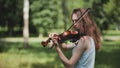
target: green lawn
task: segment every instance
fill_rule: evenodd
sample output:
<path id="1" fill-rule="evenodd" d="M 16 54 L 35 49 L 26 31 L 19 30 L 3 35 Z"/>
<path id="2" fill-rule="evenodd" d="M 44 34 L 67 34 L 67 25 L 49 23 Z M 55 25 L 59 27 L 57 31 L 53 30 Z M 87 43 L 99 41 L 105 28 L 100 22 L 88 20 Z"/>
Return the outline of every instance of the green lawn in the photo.
<path id="1" fill-rule="evenodd" d="M 106 30 L 108 31 L 103 31 L 104 34 L 108 36 L 120 36 L 120 30 Z"/>
<path id="2" fill-rule="evenodd" d="M 40 43 L 42 39 L 40 37 L 39 39 L 31 38 L 30 38 L 29 42 L 30 40 L 29 47 L 26 49 L 22 48 L 23 44 L 22 42 L 22 38 L 5 38 L 0 41 L 0 68 L 64 68 L 56 53 L 54 49 L 49 49 L 47 46 L 46 48 L 42 47 Z M 96 55 L 95 68 L 120 68 L 120 63 L 119 65 L 120 57 L 120 42 L 118 41 L 103 41 L 102 43 L 102 47 L 100 51 L 99 52 L 98 51 Z M 66 56 L 69 57 L 71 55 L 70 52 L 71 51 L 65 51 Z"/>

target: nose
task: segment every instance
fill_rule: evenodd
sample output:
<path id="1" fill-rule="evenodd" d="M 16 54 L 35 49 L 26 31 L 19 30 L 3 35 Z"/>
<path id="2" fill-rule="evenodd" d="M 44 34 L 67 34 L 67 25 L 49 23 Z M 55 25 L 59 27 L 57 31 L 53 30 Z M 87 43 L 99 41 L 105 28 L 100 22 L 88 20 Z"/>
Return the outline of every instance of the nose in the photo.
<path id="1" fill-rule="evenodd" d="M 77 23 L 74 23 L 74 28 L 77 28 Z"/>
<path id="2" fill-rule="evenodd" d="M 78 20 L 73 20 L 73 23 L 76 23 L 77 21 Z"/>
<path id="3" fill-rule="evenodd" d="M 77 23 L 74 23 L 74 26 L 77 26 Z"/>
<path id="4" fill-rule="evenodd" d="M 75 23 L 74 19 L 73 22 L 74 23 Z"/>

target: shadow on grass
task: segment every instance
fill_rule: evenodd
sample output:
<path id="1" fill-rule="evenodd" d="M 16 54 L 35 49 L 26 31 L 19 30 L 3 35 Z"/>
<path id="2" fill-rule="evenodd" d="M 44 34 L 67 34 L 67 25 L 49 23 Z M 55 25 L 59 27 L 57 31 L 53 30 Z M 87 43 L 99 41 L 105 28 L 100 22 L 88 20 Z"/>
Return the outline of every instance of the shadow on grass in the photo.
<path id="1" fill-rule="evenodd" d="M 0 42 L 0 52 L 6 52 L 14 46 L 15 48 L 19 46 L 16 46 L 18 43 L 15 44 L 7 42 L 1 41 Z"/>
<path id="2" fill-rule="evenodd" d="M 31 63 L 31 68 L 55 68 L 50 64 L 52 63 L 43 64 L 37 63 L 33 63 L 32 65 Z"/>
<path id="3" fill-rule="evenodd" d="M 98 65 L 104 65 L 109 66 L 113 68 L 120 68 L 120 63 L 119 65 L 120 57 L 120 50 L 116 50 L 109 53 L 107 52 L 103 52 L 103 51 L 98 54 L 97 53 L 96 60 L 96 65 L 95 63 L 96 67 Z"/>
<path id="4" fill-rule="evenodd" d="M 96 54 L 96 57 L 95 68 L 120 68 L 120 63 L 119 65 L 120 57 L 120 43 L 116 43 L 112 44 L 103 44 L 103 47 L 101 51 Z M 102 67 L 98 67 L 101 65 L 104 65 Z M 111 40 L 110 42 L 112 42 Z M 109 42 L 108 41 L 108 43 L 109 43 Z"/>
<path id="5" fill-rule="evenodd" d="M 57 68 L 61 67 L 59 63 L 61 63 L 58 57 L 59 56 L 54 55 L 57 53 L 55 53 L 55 49 L 48 49 L 48 47 L 45 48 L 40 45 L 40 43 L 31 43 L 28 48 L 23 48 L 23 43 L 18 42 L 12 43 L 14 42 L 6 42 L 0 41 L 1 45 L 0 43 L 0 53 L 4 53 L 3 52 L 7 54 L 8 53 L 10 53 L 11 55 L 11 53 L 15 55 L 22 56 L 18 59 L 26 58 L 27 59 L 28 56 L 28 60 L 23 61 L 22 63 L 20 59 L 18 62 L 19 66 L 19 68 L 27 68 L 25 67 L 29 68 L 27 67 L 34 68 Z M 41 60 L 39 59 L 43 59 L 42 58 L 46 60 L 46 59 L 50 60 L 48 58 L 50 57 L 51 59 L 51 57 L 55 60 L 51 61 L 47 61 L 44 63 L 36 61 L 34 61 L 34 58 L 34 57 L 30 56 L 31 54 L 37 57 L 38 57 L 40 58 L 35 58 L 36 59 Z M 32 57 L 32 61 L 31 63 L 31 59 Z M 10 57 L 9 59 L 11 59 Z M 30 59 L 30 63 L 29 61 Z M 16 60 L 17 62 L 17 59 Z"/>
<path id="6" fill-rule="evenodd" d="M 59 62 L 47 62 L 47 64 L 45 64 L 35 63 L 31 64 L 31 68 L 62 68 L 64 67 L 60 66 L 61 65 L 57 63 Z"/>
<path id="7" fill-rule="evenodd" d="M 52 50 L 47 47 L 45 48 L 40 45 L 40 43 L 34 43 L 28 44 L 30 45 L 26 48 L 25 49 L 23 43 L 19 42 L 8 42 L 0 41 L 0 52 L 7 52 L 11 49 L 20 50 L 25 50 L 32 53 L 36 53 L 43 52 L 47 53 L 51 51 L 52 52 L 53 52 L 53 48 Z"/>
<path id="8" fill-rule="evenodd" d="M 105 68 L 109 68 L 110 65 L 110 68 L 120 68 L 120 63 L 119 65 L 120 57 L 120 44 L 117 44 L 115 43 L 110 45 L 106 44 L 103 44 L 103 50 L 100 51 L 102 52 L 97 53 L 96 57 L 95 68 Z M 38 57 L 42 56 L 41 55 L 40 53 L 45 53 L 49 58 L 51 53 L 52 54 L 53 52 L 53 54 L 57 53 L 55 51 L 55 49 L 51 49 L 53 50 L 46 48 L 43 47 L 39 44 L 41 43 L 31 43 L 28 48 L 21 48 L 23 47 L 23 43 L 15 42 L 17 43 L 7 42 L 2 42 L 1 40 L 0 45 L 0 52 L 7 52 L 5 53 L 9 52 L 10 49 L 14 49 L 13 52 L 13 53 L 17 53 L 16 52 L 15 50 L 19 51 L 17 52 L 24 50 L 27 52 L 23 54 L 30 53 L 32 53 L 37 56 L 37 54 L 39 54 Z M 58 57 L 59 56 L 54 56 L 54 60 L 49 62 L 46 62 L 45 64 L 37 62 L 27 63 L 29 62 L 23 63 L 20 64 L 20 68 L 23 68 L 29 65 L 27 64 L 30 64 L 30 67 L 33 68 L 63 68 L 62 63 Z M 64 53 L 69 57 L 70 57 L 70 52 L 68 53 L 69 52 Z M 105 64 L 107 66 L 109 67 L 104 67 Z M 100 65 L 104 65 L 103 66 L 100 67 Z M 110 51 L 107 51 L 108 50 Z"/>
<path id="9" fill-rule="evenodd" d="M 62 64 L 58 56 L 57 57 L 57 52 L 56 54 L 55 49 L 50 49 L 47 47 L 45 48 L 40 45 L 40 43 L 31 43 L 28 48 L 23 48 L 23 43 L 17 42 L 16 43 L 10 42 L 1 42 L 0 47 L 0 53 L 4 52 L 5 53 L 11 53 L 11 49 L 12 50 L 12 54 L 13 54 L 17 55 L 15 54 L 22 56 L 20 55 L 24 55 L 24 56 L 20 58 L 25 58 L 29 56 L 29 57 L 33 57 L 28 55 L 31 55 L 31 52 L 33 56 L 34 54 L 34 56 L 39 57 L 38 60 L 43 58 L 44 59 L 46 60 L 47 58 L 49 60 L 49 58 L 53 58 L 53 60 L 52 61 L 47 61 L 44 63 L 36 61 L 32 60 L 34 61 L 33 62 L 29 62 L 29 59 L 31 60 L 31 58 L 29 58 L 28 57 L 28 61 L 21 62 L 19 61 L 20 62 L 19 67 L 22 68 L 29 67 L 30 65 L 30 68 L 63 68 Z M 69 55 L 67 51 L 67 53 L 66 53 L 68 57 L 70 54 Z M 33 59 L 34 59 L 34 57 L 32 58 Z"/>
<path id="10" fill-rule="evenodd" d="M 33 63 L 30 64 L 30 68 L 64 68 L 60 63 L 60 61 L 55 61 L 57 62 L 52 61 L 54 62 L 48 62 L 44 64 L 42 63 L 37 62 Z M 18 66 L 21 68 L 25 68 L 29 66 L 27 65 L 30 63 L 22 63 Z"/>

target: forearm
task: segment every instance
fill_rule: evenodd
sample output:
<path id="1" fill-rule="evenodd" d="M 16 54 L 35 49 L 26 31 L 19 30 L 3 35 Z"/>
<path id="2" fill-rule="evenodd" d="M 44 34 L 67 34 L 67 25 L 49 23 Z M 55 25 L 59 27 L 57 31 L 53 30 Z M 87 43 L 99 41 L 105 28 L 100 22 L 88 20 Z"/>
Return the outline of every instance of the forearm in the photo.
<path id="1" fill-rule="evenodd" d="M 57 51 L 59 57 L 64 65 L 66 67 L 64 68 L 73 67 L 69 65 L 69 61 L 65 56 L 62 51 L 59 47 L 58 45 L 56 48 L 56 52 Z"/>
<path id="2" fill-rule="evenodd" d="M 74 47 L 76 45 L 74 43 L 66 44 L 67 43 L 62 43 L 61 46 L 63 49 L 70 49 Z"/>
<path id="3" fill-rule="evenodd" d="M 67 49 L 67 44 L 66 43 L 62 43 L 61 45 L 62 49 Z"/>
<path id="4" fill-rule="evenodd" d="M 65 67 L 66 68 L 71 68 L 73 65 L 66 57 L 63 53 L 59 46 L 61 45 L 57 42 L 57 40 L 53 38 L 52 39 L 53 43 L 54 41 L 54 45 L 59 57 L 63 63 Z"/>

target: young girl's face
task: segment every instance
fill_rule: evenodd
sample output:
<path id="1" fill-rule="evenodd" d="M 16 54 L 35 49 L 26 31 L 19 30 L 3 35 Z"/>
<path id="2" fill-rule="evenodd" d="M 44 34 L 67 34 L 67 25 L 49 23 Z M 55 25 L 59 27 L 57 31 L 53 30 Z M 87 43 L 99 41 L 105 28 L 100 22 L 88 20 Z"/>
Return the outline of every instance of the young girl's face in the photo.
<path id="1" fill-rule="evenodd" d="M 79 30 L 80 28 L 80 23 L 82 23 L 78 21 L 79 17 L 78 18 L 77 14 L 73 13 L 72 18 L 72 20 L 74 24 L 74 26 L 73 26 L 75 30 Z"/>

